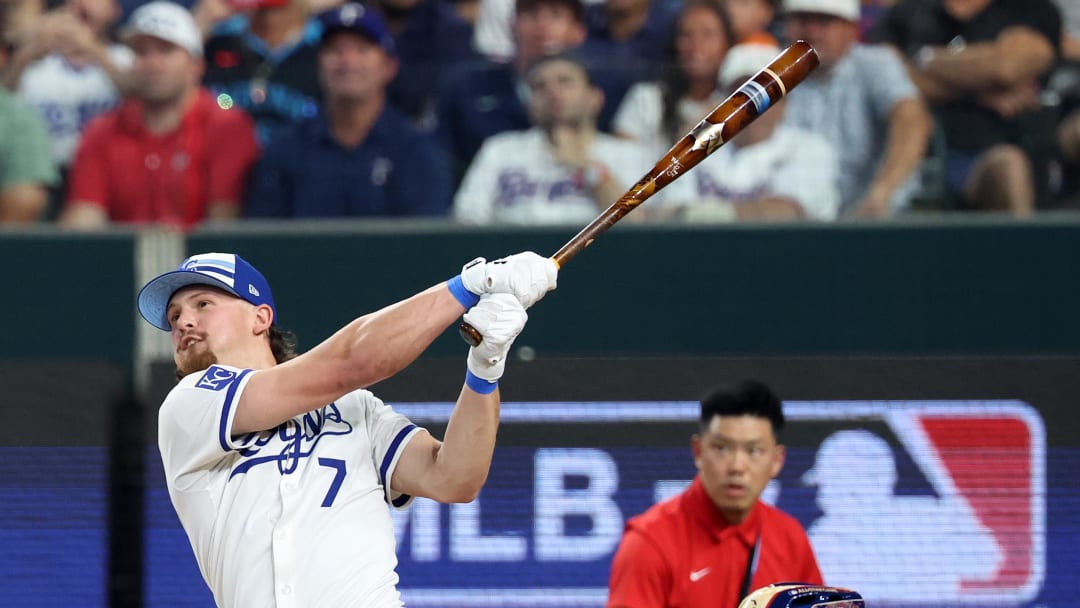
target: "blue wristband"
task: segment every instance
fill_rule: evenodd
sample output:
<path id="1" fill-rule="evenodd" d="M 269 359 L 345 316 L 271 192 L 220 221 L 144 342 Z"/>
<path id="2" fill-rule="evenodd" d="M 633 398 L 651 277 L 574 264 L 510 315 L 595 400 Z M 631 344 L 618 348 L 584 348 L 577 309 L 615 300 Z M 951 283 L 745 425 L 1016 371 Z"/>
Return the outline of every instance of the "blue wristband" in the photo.
<path id="1" fill-rule="evenodd" d="M 498 382 L 485 380 L 473 374 L 471 370 L 467 370 L 465 381 L 465 383 L 470 389 L 479 394 L 491 394 L 498 386 Z"/>
<path id="2" fill-rule="evenodd" d="M 479 301 L 480 297 L 466 289 L 459 274 L 449 280 L 447 283 L 448 288 L 457 301 L 467 310 L 475 306 Z"/>

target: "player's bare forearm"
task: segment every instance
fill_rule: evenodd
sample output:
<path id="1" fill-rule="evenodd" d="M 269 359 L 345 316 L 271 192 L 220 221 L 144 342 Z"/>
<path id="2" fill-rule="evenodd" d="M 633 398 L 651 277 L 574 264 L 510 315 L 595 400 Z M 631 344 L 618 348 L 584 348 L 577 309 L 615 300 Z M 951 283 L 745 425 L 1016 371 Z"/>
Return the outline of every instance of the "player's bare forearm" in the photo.
<path id="1" fill-rule="evenodd" d="M 522 299 L 532 303 L 555 284 L 554 271 L 547 277 L 551 261 L 534 253 L 527 252 L 482 265 L 468 264 L 460 277 L 462 286 L 481 284 L 492 288 L 511 289 L 506 276 L 499 277 L 499 271 L 517 267 L 519 276 L 536 278 L 541 288 L 519 296 L 501 291 L 483 294 L 464 316 L 464 321 L 483 338 L 468 350 L 464 384 L 451 415 L 441 444 L 425 433 L 408 444 L 391 482 L 391 488 L 406 494 L 429 497 L 441 502 L 469 502 L 477 496 L 486 480 L 491 463 L 499 420 L 500 399 L 498 381 L 503 375 L 508 354 L 514 340 L 524 328 L 528 316 Z"/>
<path id="2" fill-rule="evenodd" d="M 437 460 L 437 468 L 447 483 L 447 501 L 466 502 L 473 500 L 480 491 L 487 478 L 492 460 L 499 420 L 500 404 L 500 394 L 498 389 L 486 395 L 479 394 L 468 388 L 463 388 L 448 424 L 442 447 Z"/>
<path id="3" fill-rule="evenodd" d="M 444 503 L 469 502 L 476 498 L 486 481 L 492 460 L 499 419 L 500 398 L 498 389 L 488 394 L 479 394 L 468 388 L 463 388 L 449 421 L 441 444 L 428 436 L 423 440 L 419 437 L 409 444 L 396 469 L 391 483 L 394 490 L 410 495 L 426 497 Z"/>
<path id="4" fill-rule="evenodd" d="M 353 321 L 310 351 L 294 359 L 255 374 L 243 394 L 235 417 L 232 431 L 234 435 L 273 428 L 292 417 L 321 407 L 356 389 L 367 387 L 398 372 L 412 362 L 444 331 L 461 316 L 464 310 L 444 284 L 439 284 L 409 298 Z"/>
<path id="5" fill-rule="evenodd" d="M 362 370 L 355 377 L 356 388 L 362 388 L 395 374 L 411 363 L 442 333 L 463 314 L 465 308 L 452 296 L 445 283 L 441 283 L 407 299 L 360 318 L 350 324 L 346 338 L 347 358 Z"/>

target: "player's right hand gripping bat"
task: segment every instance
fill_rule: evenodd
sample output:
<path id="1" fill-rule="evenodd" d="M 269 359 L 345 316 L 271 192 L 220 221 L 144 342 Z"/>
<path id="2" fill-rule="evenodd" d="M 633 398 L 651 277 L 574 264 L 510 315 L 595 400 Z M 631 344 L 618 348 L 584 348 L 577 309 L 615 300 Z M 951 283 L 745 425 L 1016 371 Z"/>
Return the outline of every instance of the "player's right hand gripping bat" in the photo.
<path id="1" fill-rule="evenodd" d="M 552 259 L 560 269 L 571 259 L 627 214 L 667 185 L 687 172 L 722 145 L 737 135 L 747 125 L 784 97 L 808 75 L 819 63 L 817 53 L 807 42 L 799 40 L 790 46 L 722 102 L 667 152 L 646 175 L 553 255 Z M 482 341 L 482 335 L 465 322 L 459 326 L 459 333 L 466 342 L 474 346 Z"/>

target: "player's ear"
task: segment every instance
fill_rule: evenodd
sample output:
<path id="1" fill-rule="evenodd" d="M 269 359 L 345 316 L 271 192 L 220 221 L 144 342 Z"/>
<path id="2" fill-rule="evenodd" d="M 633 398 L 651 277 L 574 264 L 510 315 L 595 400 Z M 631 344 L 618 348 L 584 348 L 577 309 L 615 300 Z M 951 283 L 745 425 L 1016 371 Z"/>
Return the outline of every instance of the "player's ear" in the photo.
<path id="1" fill-rule="evenodd" d="M 383 86 L 388 86 L 396 77 L 399 71 L 400 65 L 399 60 L 395 57 L 388 55 L 386 61 L 383 74 L 384 79 Z"/>
<path id="2" fill-rule="evenodd" d="M 701 443 L 701 436 L 695 433 L 691 438 L 691 449 L 695 465 L 699 470 L 701 467 L 700 461 L 702 448 Z"/>
<path id="3" fill-rule="evenodd" d="M 779 444 L 774 447 L 773 454 L 773 460 L 771 464 L 770 475 L 773 478 L 779 475 L 786 458 L 786 446 Z"/>
<path id="4" fill-rule="evenodd" d="M 255 335 L 259 335 L 268 331 L 273 322 L 273 310 L 267 305 L 263 304 L 256 307 L 255 312 L 256 312 L 254 324 L 252 329 Z"/>

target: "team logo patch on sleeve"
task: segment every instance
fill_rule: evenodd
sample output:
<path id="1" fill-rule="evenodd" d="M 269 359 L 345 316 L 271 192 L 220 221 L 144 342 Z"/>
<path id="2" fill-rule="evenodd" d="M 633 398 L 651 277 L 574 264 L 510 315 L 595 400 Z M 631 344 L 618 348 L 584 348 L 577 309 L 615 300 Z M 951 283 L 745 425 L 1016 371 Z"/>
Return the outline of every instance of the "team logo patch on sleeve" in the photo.
<path id="1" fill-rule="evenodd" d="M 202 376 L 194 387 L 214 391 L 219 391 L 230 385 L 237 376 L 237 372 L 226 369 L 216 365 L 214 365 L 207 369 L 203 376 Z"/>

